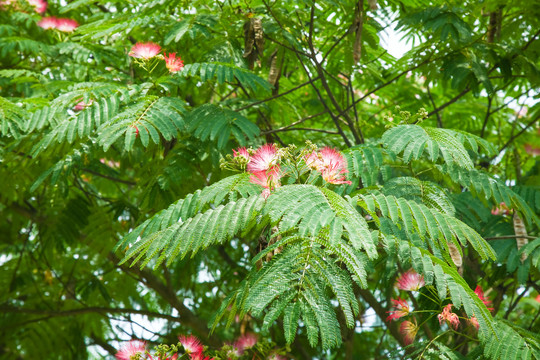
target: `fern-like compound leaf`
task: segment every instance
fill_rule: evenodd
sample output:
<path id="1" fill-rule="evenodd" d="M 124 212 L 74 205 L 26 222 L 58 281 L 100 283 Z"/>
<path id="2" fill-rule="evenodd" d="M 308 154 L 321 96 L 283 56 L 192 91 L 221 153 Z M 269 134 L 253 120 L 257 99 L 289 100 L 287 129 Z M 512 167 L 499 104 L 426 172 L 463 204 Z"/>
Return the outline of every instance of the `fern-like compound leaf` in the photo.
<path id="1" fill-rule="evenodd" d="M 260 133 L 259 128 L 245 117 L 239 113 L 231 110 L 222 108 L 212 104 L 206 104 L 195 109 L 187 116 L 188 130 L 196 137 L 203 141 L 216 141 L 218 149 L 223 149 L 229 139 L 231 134 L 235 137 L 239 144 L 243 146 L 247 145 L 247 140 L 251 140 Z"/>
<path id="2" fill-rule="evenodd" d="M 461 142 L 456 137 L 456 133 L 451 130 L 426 127 L 421 127 L 417 125 L 400 125 L 390 129 L 383 134 L 382 139 L 385 146 L 396 154 L 402 153 L 402 157 L 404 162 L 408 163 L 412 160 L 418 160 L 426 153 L 429 159 L 434 163 L 441 156 L 446 163 L 455 164 L 466 169 L 472 169 L 473 165 L 472 161 L 467 151 Z"/>

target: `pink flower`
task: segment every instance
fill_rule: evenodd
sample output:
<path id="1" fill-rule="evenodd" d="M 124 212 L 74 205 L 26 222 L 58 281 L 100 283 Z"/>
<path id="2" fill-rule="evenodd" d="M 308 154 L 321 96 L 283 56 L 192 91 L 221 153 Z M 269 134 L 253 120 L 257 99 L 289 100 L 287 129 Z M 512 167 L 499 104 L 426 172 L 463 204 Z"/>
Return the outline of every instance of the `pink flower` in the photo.
<path id="1" fill-rule="evenodd" d="M 479 324 L 477 318 L 474 316 L 473 316 L 469 319 L 468 320 L 469 322 L 478 332 L 479 328 Z"/>
<path id="2" fill-rule="evenodd" d="M 540 154 L 540 147 L 537 147 L 532 145 L 528 143 L 527 142 L 524 146 L 524 148 L 526 152 L 534 157 L 539 156 Z"/>
<path id="3" fill-rule="evenodd" d="M 499 205 L 499 207 L 496 207 L 491 210 L 492 215 L 507 215 L 510 213 L 510 209 L 509 208 L 505 203 L 506 202 L 501 202 Z"/>
<path id="4" fill-rule="evenodd" d="M 540 294 L 536 296 L 535 300 L 540 303 Z"/>
<path id="5" fill-rule="evenodd" d="M 347 164 L 342 155 L 336 150 L 329 147 L 325 147 L 317 153 L 311 153 L 306 158 L 306 164 L 317 171 L 321 172 L 323 179 L 327 182 L 334 184 L 351 184 L 351 182 L 345 180 L 344 174 L 349 173 L 346 169 Z"/>
<path id="6" fill-rule="evenodd" d="M 409 314 L 410 310 L 407 301 L 404 300 L 400 298 L 396 299 L 398 300 L 392 299 L 391 300 L 394 304 L 394 306 L 396 310 L 392 311 L 391 311 L 386 312 L 391 314 L 387 317 L 386 321 L 390 321 L 396 319 L 398 319 Z"/>
<path id="7" fill-rule="evenodd" d="M 269 170 L 278 164 L 279 158 L 275 144 L 266 144 L 257 149 L 251 158 L 247 168 L 248 171 L 254 173 Z"/>
<path id="8" fill-rule="evenodd" d="M 246 148 L 245 147 L 241 147 L 243 148 L 233 149 L 233 157 L 236 158 L 241 156 L 248 160 L 249 162 L 250 158 L 250 155 Z"/>
<path id="9" fill-rule="evenodd" d="M 276 187 L 279 187 L 279 183 L 281 176 L 279 169 L 277 166 L 267 171 L 259 171 L 252 174 L 250 178 L 250 182 L 260 185 L 267 189 L 272 189 Z"/>
<path id="10" fill-rule="evenodd" d="M 238 349 L 241 355 L 242 353 L 243 355 L 244 350 L 252 348 L 257 342 L 258 338 L 257 339 L 257 335 L 250 333 L 242 335 L 238 338 L 235 344 L 235 345 Z"/>
<path id="11" fill-rule="evenodd" d="M 158 55 L 161 49 L 159 45 L 152 42 L 143 43 L 137 42 L 131 49 L 129 56 L 146 60 L 150 59 Z"/>
<path id="12" fill-rule="evenodd" d="M 35 8 L 36 12 L 40 13 L 41 14 L 45 13 L 47 8 L 47 2 L 43 0 L 28 0 L 28 3 Z"/>
<path id="13" fill-rule="evenodd" d="M 491 305 L 491 301 L 487 299 L 484 295 L 483 289 L 482 289 L 480 285 L 477 285 L 477 286 L 474 292 L 475 292 L 480 299 L 485 305 L 488 309 L 489 311 L 493 311 L 494 309 L 495 308 L 489 307 Z"/>
<path id="14" fill-rule="evenodd" d="M 416 291 L 425 285 L 424 277 L 415 272 L 412 268 L 399 277 L 397 281 L 397 285 L 399 289 L 407 291 Z"/>
<path id="15" fill-rule="evenodd" d="M 82 102 L 82 98 L 80 98 L 81 101 L 80 101 L 74 106 L 73 110 L 76 111 L 81 111 L 85 109 L 93 104 L 93 100 L 91 100 L 87 103 L 86 104 L 83 100 Z"/>
<path id="16" fill-rule="evenodd" d="M 165 60 L 167 69 L 172 73 L 176 72 L 181 71 L 184 66 L 184 64 L 181 58 L 180 57 L 176 58 L 176 53 L 169 53 L 169 54 L 168 58 L 165 54 L 164 59 Z"/>
<path id="17" fill-rule="evenodd" d="M 146 343 L 141 341 L 133 340 L 122 346 L 120 350 L 117 352 L 116 357 L 119 360 L 130 360 L 138 354 L 144 354 L 146 350 Z"/>
<path id="18" fill-rule="evenodd" d="M 46 30 L 49 29 L 56 29 L 58 23 L 58 19 L 54 17 L 43 17 L 37 24 L 38 26 Z"/>
<path id="19" fill-rule="evenodd" d="M 186 352 L 186 353 L 191 354 L 202 353 L 203 349 L 203 346 L 198 338 L 192 335 L 188 336 L 180 336 L 179 339 Z"/>
<path id="20" fill-rule="evenodd" d="M 442 312 L 437 316 L 441 326 L 445 321 L 449 322 L 450 326 L 454 328 L 456 331 L 460 323 L 459 318 L 457 314 L 451 312 L 452 304 L 449 304 L 444 307 Z"/>
<path id="21" fill-rule="evenodd" d="M 71 19 L 59 18 L 57 21 L 56 29 L 63 32 L 71 32 L 76 29 L 79 25 L 76 21 Z"/>
<path id="22" fill-rule="evenodd" d="M 404 322 L 400 324 L 400 326 L 399 330 L 401 334 L 403 337 L 405 345 L 409 345 L 412 344 L 418 331 L 418 326 L 414 323 L 410 321 L 404 321 Z"/>
<path id="23" fill-rule="evenodd" d="M 215 358 L 205 357 L 202 351 L 196 353 L 192 353 L 190 356 L 191 360 L 212 360 Z"/>

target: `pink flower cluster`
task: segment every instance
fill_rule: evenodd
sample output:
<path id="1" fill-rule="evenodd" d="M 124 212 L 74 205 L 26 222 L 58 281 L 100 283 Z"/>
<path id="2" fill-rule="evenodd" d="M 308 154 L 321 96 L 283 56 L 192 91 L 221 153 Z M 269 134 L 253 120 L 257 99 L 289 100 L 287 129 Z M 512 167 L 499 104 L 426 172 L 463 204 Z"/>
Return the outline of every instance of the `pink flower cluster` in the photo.
<path id="1" fill-rule="evenodd" d="M 143 359 L 145 354 L 148 355 L 150 360 L 154 360 L 154 358 L 148 352 L 146 348 L 146 342 L 136 340 L 132 340 L 122 346 L 120 350 L 117 352 L 116 357 L 119 360 L 131 360 L 135 358 Z M 158 360 L 178 360 L 178 354 L 174 354 L 173 356 L 165 358 L 159 358 L 155 360 Z"/>
<path id="2" fill-rule="evenodd" d="M 211 360 L 209 357 L 205 357 L 203 353 L 204 349 L 202 344 L 198 338 L 192 335 L 188 336 L 179 336 L 179 340 L 183 347 L 186 353 L 189 354 L 191 360 Z"/>
<path id="3" fill-rule="evenodd" d="M 261 185 L 265 189 L 262 194 L 265 199 L 270 195 L 270 191 L 280 186 L 280 180 L 282 176 L 279 163 L 280 157 L 278 153 L 277 148 L 274 144 L 265 144 L 256 150 L 252 157 L 245 148 L 241 148 L 233 150 L 234 158 L 243 157 L 245 162 L 247 162 L 247 170 L 251 173 L 250 182 Z"/>
<path id="4" fill-rule="evenodd" d="M 28 3 L 35 8 L 36 12 L 40 13 L 41 14 L 45 13 L 47 8 L 47 2 L 44 0 L 28 0 Z"/>
<path id="5" fill-rule="evenodd" d="M 397 285 L 400 290 L 409 291 L 418 291 L 421 287 L 425 286 L 425 281 L 423 276 L 418 274 L 412 268 L 399 277 L 397 281 Z"/>
<path id="6" fill-rule="evenodd" d="M 440 324 L 442 325 L 444 322 L 448 322 L 452 328 L 456 331 L 460 323 L 459 318 L 457 314 L 451 312 L 452 304 L 449 304 L 444 307 L 442 312 L 437 316 Z"/>
<path id="7" fill-rule="evenodd" d="M 501 202 L 498 207 L 493 208 L 491 211 L 492 215 L 496 215 L 494 216 L 500 215 L 505 216 L 511 214 L 512 210 L 504 203 L 506 202 Z"/>
<path id="8" fill-rule="evenodd" d="M 326 147 L 317 152 L 313 152 L 306 156 L 305 160 L 307 165 L 313 169 L 319 171 L 322 175 L 323 179 L 328 182 L 334 184 L 351 184 L 351 181 L 346 181 L 344 174 L 348 173 L 346 161 L 340 153 L 334 149 L 329 147 Z"/>
<path id="9" fill-rule="evenodd" d="M 484 292 L 481 286 L 479 285 L 478 284 L 474 292 L 480 299 L 482 301 L 489 311 L 493 311 L 495 309 L 491 307 L 488 306 L 490 306 L 492 302 L 485 297 Z"/>
<path id="10" fill-rule="evenodd" d="M 149 60 L 155 57 L 161 56 L 164 60 L 167 68 L 171 73 L 181 71 L 184 66 L 183 60 L 179 57 L 176 57 L 176 53 L 170 53 L 164 56 L 160 55 L 161 47 L 157 44 L 152 42 L 148 42 L 144 43 L 138 42 L 131 49 L 128 55 L 135 58 L 145 60 Z"/>
<path id="11" fill-rule="evenodd" d="M 386 318 L 386 322 L 387 321 L 395 320 L 408 315 L 410 312 L 409 304 L 404 300 L 400 298 L 396 299 L 398 300 L 392 299 L 391 300 L 394 304 L 394 306 L 395 310 L 391 311 L 386 312 L 391 314 Z"/>
<path id="12" fill-rule="evenodd" d="M 75 20 L 64 18 L 57 18 L 52 16 L 50 17 L 44 17 L 38 22 L 38 26 L 46 30 L 49 29 L 55 29 L 64 32 L 71 32 L 76 29 L 80 25 Z"/>
<path id="13" fill-rule="evenodd" d="M 400 324 L 400 328 L 399 329 L 400 333 L 403 337 L 403 338 L 405 345 L 409 345 L 413 343 L 414 340 L 419 329 L 418 325 L 414 322 L 408 321 L 404 321 L 404 322 Z"/>
<path id="14" fill-rule="evenodd" d="M 182 346 L 184 351 L 184 355 L 177 354 L 164 358 L 160 357 L 156 358 L 156 355 L 152 356 L 147 349 L 146 342 L 137 340 L 130 341 L 122 346 L 115 356 L 119 360 L 131 360 L 137 358 L 142 360 L 147 358 L 151 360 L 174 360 L 188 358 L 191 360 L 215 360 L 204 354 L 204 346 L 198 338 L 192 335 L 186 336 L 183 335 L 178 337 L 179 341 Z M 249 333 L 242 335 L 232 344 L 227 345 L 228 350 L 227 355 L 233 358 L 237 358 L 243 355 L 246 350 L 254 348 L 258 341 L 257 335 Z M 279 355 L 279 350 L 275 349 L 268 352 L 268 359 L 279 360 L 287 360 L 283 356 Z"/>

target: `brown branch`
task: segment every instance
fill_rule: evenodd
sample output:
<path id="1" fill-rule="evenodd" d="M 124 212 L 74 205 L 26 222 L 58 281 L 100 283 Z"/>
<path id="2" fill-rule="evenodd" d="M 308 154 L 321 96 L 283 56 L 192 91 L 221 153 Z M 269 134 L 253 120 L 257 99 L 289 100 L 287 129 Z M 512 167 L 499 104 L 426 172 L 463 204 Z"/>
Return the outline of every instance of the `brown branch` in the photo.
<path id="1" fill-rule="evenodd" d="M 190 309 L 186 307 L 173 289 L 167 286 L 151 272 L 147 269 L 142 270 L 137 267 L 129 267 L 125 265 L 115 265 L 118 267 L 127 272 L 135 275 L 147 286 L 152 289 L 174 308 L 178 311 L 180 320 L 182 324 L 192 329 L 196 334 L 204 339 L 210 345 L 218 347 L 221 344 L 211 337 L 205 322 L 196 316 Z M 110 253 L 108 258 L 115 264 L 119 264 L 119 259 L 114 254 Z"/>
<path id="2" fill-rule="evenodd" d="M 444 104 L 440 106 L 432 111 L 428 113 L 428 117 L 438 113 L 438 112 L 451 105 L 457 101 L 465 95 L 471 90 L 470 88 L 466 87 L 463 91 L 450 100 Z"/>
<path id="3" fill-rule="evenodd" d="M 385 309 L 378 301 L 369 290 L 361 289 L 357 290 L 360 295 L 376 313 L 380 319 L 385 319 L 387 316 Z M 398 330 L 397 325 L 393 322 L 387 323 L 387 327 L 389 330 L 391 335 L 403 346 L 405 345 L 402 337 Z"/>
<path id="4" fill-rule="evenodd" d="M 504 235 L 506 236 L 501 236 L 487 237 L 483 239 L 488 240 L 499 240 L 519 238 L 535 239 L 539 237 L 535 236 L 514 235 Z"/>
<path id="5" fill-rule="evenodd" d="M 340 132 L 321 129 L 311 128 L 293 128 L 287 127 L 289 128 L 283 129 L 284 128 L 272 130 L 265 132 L 260 133 L 262 134 L 266 134 L 279 132 L 292 131 L 302 130 L 303 131 L 310 131 L 326 133 L 335 135 L 339 135 L 339 133 Z"/>
<path id="6" fill-rule="evenodd" d="M 176 322 L 181 322 L 182 319 L 174 316 L 143 310 L 115 308 L 99 307 L 88 307 L 76 309 L 64 310 L 33 309 L 3 305 L 0 308 L 0 312 L 9 313 L 14 313 L 38 315 L 45 315 L 47 316 L 40 319 L 46 319 L 58 317 L 67 317 L 91 313 L 108 314 L 136 314 L 165 319 Z"/>
<path id="7" fill-rule="evenodd" d="M 491 114 L 490 109 L 491 109 L 492 101 L 492 96 L 491 98 L 488 94 L 488 102 L 487 109 L 484 121 L 481 130 L 480 135 L 483 139 L 487 123 Z"/>
<path id="8" fill-rule="evenodd" d="M 510 137 L 510 138 L 502 147 L 499 151 L 499 154 L 507 147 L 518 137 L 523 134 L 526 130 L 536 123 L 540 118 L 540 115 L 539 115 L 531 121 L 523 128 L 516 134 Z M 489 160 L 493 160 L 497 155 L 495 155 Z"/>
<path id="9" fill-rule="evenodd" d="M 266 102 L 270 101 L 288 94 L 297 90 L 305 86 L 310 84 L 315 81 L 316 81 L 320 78 L 316 77 L 312 79 L 299 85 L 284 92 L 270 97 L 259 101 L 254 102 L 238 109 L 235 110 L 237 111 L 241 111 L 260 104 Z"/>
<path id="10" fill-rule="evenodd" d="M 301 56 L 300 52 L 293 50 L 294 53 L 297 58 L 302 66 L 303 70 L 311 81 L 311 84 L 319 99 L 326 110 L 330 114 L 339 134 L 343 139 L 347 147 L 351 147 L 352 145 L 339 124 L 339 120 L 338 119 L 329 108 L 324 98 L 320 92 L 318 87 L 314 86 L 313 81 L 311 75 L 306 66 Z M 263 3 L 267 9 L 269 13 L 274 19 L 282 31 L 285 31 L 283 25 L 276 16 L 269 5 L 266 0 L 263 0 Z M 312 14 L 314 11 L 314 3 L 312 9 Z"/>
<path id="11" fill-rule="evenodd" d="M 87 168 L 83 168 L 82 171 L 87 172 L 94 175 L 110 180 L 128 185 L 134 186 L 137 184 L 136 183 L 131 181 L 119 179 L 111 176 L 99 173 L 93 170 Z"/>
<path id="12" fill-rule="evenodd" d="M 434 109 L 434 110 L 438 108 L 437 107 L 434 101 L 434 99 L 431 93 L 429 85 L 429 83 L 426 79 L 426 84 L 427 94 L 431 102 Z M 441 116 L 439 112 L 436 113 L 437 117 L 437 125 L 439 128 L 443 128 L 442 120 Z"/>

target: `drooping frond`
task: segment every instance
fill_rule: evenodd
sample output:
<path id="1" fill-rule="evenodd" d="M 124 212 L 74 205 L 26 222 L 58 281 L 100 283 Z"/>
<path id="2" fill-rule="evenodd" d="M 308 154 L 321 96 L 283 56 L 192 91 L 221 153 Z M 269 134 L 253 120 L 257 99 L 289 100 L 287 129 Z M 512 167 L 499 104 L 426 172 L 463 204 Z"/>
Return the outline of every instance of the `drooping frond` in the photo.
<path id="1" fill-rule="evenodd" d="M 452 216 L 421 204 L 401 198 L 397 198 L 393 196 L 375 195 L 364 195 L 358 197 L 358 204 L 367 211 L 379 223 L 381 222 L 376 212 L 380 212 L 381 217 L 389 218 L 395 224 L 401 224 L 403 230 L 413 238 L 412 234 L 416 233 L 423 239 L 435 254 L 440 253 L 446 258 L 449 251 L 447 243 L 452 243 L 460 250 L 460 245 L 465 246 L 469 243 L 479 254 L 484 259 L 490 258 L 496 260 L 496 254 L 488 243 L 474 230 L 459 220 Z M 385 230 L 381 226 L 381 231 Z"/>
<path id="2" fill-rule="evenodd" d="M 516 193 L 509 187 L 482 171 L 474 169 L 466 170 L 454 165 L 437 165 L 437 168 L 443 173 L 449 175 L 453 182 L 465 187 L 476 197 L 485 201 L 491 199 L 493 204 L 497 205 L 504 201 L 508 207 L 518 210 L 524 216 L 524 220 L 530 225 L 535 224 L 540 224 L 540 220 L 525 200 L 521 196 Z"/>
<path id="3" fill-rule="evenodd" d="M 358 145 L 344 151 L 343 155 L 347 162 L 348 170 L 355 180 L 358 176 L 362 181 L 362 185 L 365 187 L 376 185 L 378 182 L 380 173 L 384 163 L 384 159 L 385 151 L 379 147 L 371 145 Z M 391 152 L 389 155 L 393 155 Z"/>
<path id="4" fill-rule="evenodd" d="M 81 164 L 83 163 L 82 157 L 84 156 L 84 152 L 79 149 L 75 149 L 72 153 L 68 155 L 63 159 L 57 162 L 52 166 L 41 174 L 35 181 L 30 188 L 30 192 L 35 191 L 46 179 L 50 178 L 50 183 L 53 185 L 57 184 L 59 180 L 65 180 L 70 173 Z"/>
<path id="5" fill-rule="evenodd" d="M 331 244 L 326 238 L 317 236 L 305 237 L 293 234 L 283 237 L 252 260 L 254 263 L 263 258 L 266 254 L 279 248 L 284 250 L 276 255 L 259 270 L 254 267 L 238 291 L 234 292 L 222 306 L 214 321 L 214 328 L 230 307 L 231 310 L 228 315 L 229 321 L 237 313 L 241 316 L 248 313 L 252 316 L 259 317 L 264 315 L 263 328 L 268 329 L 279 317 L 283 317 L 283 329 L 287 343 L 293 343 L 298 330 L 298 325 L 301 320 L 311 346 L 316 346 L 320 338 L 323 348 L 331 348 L 341 345 L 340 326 L 336 316 L 336 310 L 327 291 L 330 290 L 344 316 L 346 324 L 349 328 L 354 327 L 359 308 L 352 287 L 351 277 L 364 287 L 367 275 L 364 267 L 367 259 L 355 251 L 353 247 L 341 239 L 335 244 Z M 339 265 L 343 263 L 345 270 Z"/>
<path id="6" fill-rule="evenodd" d="M 536 267 L 539 271 L 540 269 L 540 236 L 522 247 L 520 251 L 521 256 L 519 257 L 525 257 L 530 260 L 532 265 Z"/>
<path id="7" fill-rule="evenodd" d="M 211 210 L 208 205 L 218 206 L 226 196 L 231 203 L 240 202 L 241 205 L 230 207 L 224 211 L 212 212 L 217 219 L 225 214 L 234 215 L 231 211 L 241 211 L 243 205 L 243 210 L 250 210 L 244 206 L 247 198 L 253 198 L 260 195 L 260 187 L 249 182 L 249 174 L 240 174 L 223 179 L 219 182 L 187 196 L 186 198 L 177 201 L 166 209 L 159 212 L 149 219 L 146 220 L 127 235 L 116 246 L 115 250 L 131 244 L 138 244 L 137 247 L 146 242 L 146 247 L 142 247 L 138 251 L 150 260 L 156 253 L 150 254 L 146 251 L 153 241 L 158 242 L 162 245 L 155 245 L 153 246 L 162 249 L 166 246 L 161 238 L 168 234 L 156 235 L 159 232 L 165 232 L 169 227 L 190 222 L 193 223 L 193 217 L 199 214 L 203 211 Z M 134 256 L 136 251 L 132 247 L 123 262 Z M 214 226 L 229 226 L 226 222 L 220 221 L 220 225 L 214 223 Z M 227 231 L 235 233 L 239 229 L 233 228 Z M 249 206 L 255 206 L 255 200 L 251 199 L 252 204 Z M 241 223 L 237 219 L 233 219 L 237 225 Z M 210 238 L 213 234 L 206 233 Z M 239 212 L 236 216 L 242 216 Z M 212 241 L 212 239 L 207 239 L 207 241 Z M 173 259 L 169 259 L 169 264 L 172 260 Z"/>
<path id="8" fill-rule="evenodd" d="M 11 136 L 15 138 L 19 138 L 22 132 L 24 132 L 26 127 L 25 120 L 27 114 L 25 110 L 13 103 L 2 97 L 0 97 L 0 135 Z"/>
<path id="9" fill-rule="evenodd" d="M 209 14 L 197 14 L 192 16 L 184 16 L 186 17 L 176 23 L 165 37 L 164 44 L 168 45 L 172 42 L 178 43 L 187 33 L 192 40 L 199 36 L 208 37 L 211 35 L 209 30 L 214 26 L 217 20 L 216 17 Z"/>
<path id="10" fill-rule="evenodd" d="M 231 110 L 222 108 L 212 104 L 205 104 L 192 111 L 186 118 L 188 125 L 188 130 L 197 138 L 203 141 L 209 140 L 217 142 L 218 149 L 223 149 L 229 139 L 232 133 L 240 145 L 245 146 L 248 140 L 252 139 L 260 133 L 259 128 L 245 117 L 239 113 Z"/>
<path id="11" fill-rule="evenodd" d="M 42 140 L 35 145 L 31 155 L 36 156 L 45 150 L 53 143 L 62 143 L 67 142 L 71 144 L 78 138 L 87 138 L 94 133 L 97 128 L 111 119 L 117 114 L 121 100 L 113 94 L 95 101 L 91 101 L 87 107 L 75 113 L 70 117 L 58 123 L 48 134 L 44 136 Z"/>
<path id="12" fill-rule="evenodd" d="M 415 125 L 400 125 L 390 129 L 383 134 L 382 139 L 385 146 L 397 154 L 403 153 L 402 158 L 405 163 L 415 160 L 420 159 L 425 152 L 431 161 L 435 162 L 440 156 L 447 164 L 454 164 L 466 169 L 473 169 L 473 163 L 468 153 L 463 145 L 458 139 L 454 131 L 440 128 L 422 127 Z M 460 139 L 464 136 L 460 133 Z"/>
<path id="13" fill-rule="evenodd" d="M 398 177 L 389 180 L 384 185 L 382 192 L 386 195 L 392 195 L 398 198 L 402 197 L 408 200 L 417 200 L 427 206 L 438 210 L 452 216 L 455 214 L 455 208 L 445 190 L 437 184 L 429 181 L 422 181 L 413 177 Z"/>
<path id="14" fill-rule="evenodd" d="M 169 266 L 177 256 L 183 258 L 190 253 L 194 254 L 213 244 L 221 243 L 243 233 L 247 233 L 260 223 L 256 221 L 264 202 L 260 195 L 255 195 L 248 198 L 242 198 L 235 202 L 230 202 L 225 205 L 221 205 L 189 218 L 184 221 L 180 219 L 172 225 L 164 229 L 139 240 L 128 249 L 121 263 L 125 262 L 134 257 L 133 265 L 144 257 L 141 268 L 147 265 L 153 258 L 159 254 L 155 267 L 159 266 L 166 259 Z"/>
<path id="15" fill-rule="evenodd" d="M 468 190 L 457 194 L 453 194 L 451 198 L 456 210 L 456 216 L 464 222 L 479 232 L 485 222 L 486 223 L 491 215 L 490 208 L 485 205 L 482 201 L 472 195 Z"/>
<path id="16" fill-rule="evenodd" d="M 160 144 L 160 137 L 169 140 L 177 136 L 179 131 L 183 128 L 184 124 L 183 116 L 185 103 L 180 98 L 150 96 L 150 95 L 141 99 L 136 103 L 130 106 L 98 129 L 99 134 L 98 140 L 106 152 L 119 138 L 124 137 L 124 149 L 128 151 L 132 150 L 137 137 L 139 137 L 143 146 L 147 147 L 150 140 L 156 144 Z"/>
<path id="17" fill-rule="evenodd" d="M 266 80 L 256 75 L 252 72 L 227 63 L 194 63 L 190 64 L 186 64 L 182 71 L 180 72 L 180 76 L 192 76 L 199 75 L 202 82 L 213 80 L 216 77 L 218 85 L 227 82 L 231 83 L 237 81 L 245 87 L 256 93 L 262 91 L 260 90 L 267 92 L 271 90 L 270 85 Z"/>
<path id="18" fill-rule="evenodd" d="M 531 332 L 502 319 L 499 319 L 494 323 L 497 334 L 486 333 L 482 342 L 484 346 L 484 355 L 489 359 L 494 359 L 517 360 L 540 359 L 540 336 L 536 333 Z"/>
<path id="19" fill-rule="evenodd" d="M 346 200 L 330 190 L 310 185 L 291 185 L 280 187 L 268 198 L 264 211 L 270 218 L 271 223 L 279 226 L 279 231 L 286 231 L 296 227 L 300 236 L 316 236 L 322 228 L 328 227 L 330 243 L 334 243 L 343 236 L 349 240 L 355 249 L 364 249 L 369 258 L 373 259 L 377 257 L 376 245 L 371 237 L 366 221 Z"/>
<path id="20" fill-rule="evenodd" d="M 118 35 L 127 32 L 131 31 L 136 28 L 145 27 L 152 23 L 157 23 L 169 15 L 161 12 L 153 12 L 151 15 L 139 12 L 136 14 L 131 13 L 123 14 L 117 14 L 113 17 L 106 17 L 81 26 L 77 28 L 77 33 L 81 35 L 81 39 L 92 39 L 92 40 L 105 38 L 114 34 Z"/>

